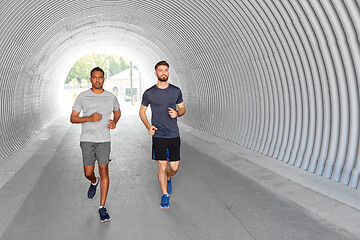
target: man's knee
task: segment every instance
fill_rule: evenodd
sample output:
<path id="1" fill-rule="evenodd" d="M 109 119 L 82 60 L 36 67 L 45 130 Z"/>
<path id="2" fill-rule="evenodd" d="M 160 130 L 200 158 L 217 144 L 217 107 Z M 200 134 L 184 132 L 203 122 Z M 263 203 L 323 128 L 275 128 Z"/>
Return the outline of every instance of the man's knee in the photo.
<path id="1" fill-rule="evenodd" d="M 167 168 L 167 162 L 165 161 L 163 162 L 158 162 L 159 171 L 161 171 L 165 172 Z"/>
<path id="2" fill-rule="evenodd" d="M 170 171 L 174 173 L 176 173 L 177 172 L 179 168 L 179 164 L 170 164 Z"/>
<path id="3" fill-rule="evenodd" d="M 104 177 L 108 176 L 108 165 L 99 165 L 99 171 L 100 177 Z"/>
<path id="4" fill-rule="evenodd" d="M 94 167 L 92 166 L 84 166 L 84 174 L 86 178 L 92 178 L 94 175 Z"/>
<path id="5" fill-rule="evenodd" d="M 84 174 L 87 179 L 88 177 L 88 179 L 93 177 L 94 175 L 94 173 L 92 172 L 85 171 Z"/>

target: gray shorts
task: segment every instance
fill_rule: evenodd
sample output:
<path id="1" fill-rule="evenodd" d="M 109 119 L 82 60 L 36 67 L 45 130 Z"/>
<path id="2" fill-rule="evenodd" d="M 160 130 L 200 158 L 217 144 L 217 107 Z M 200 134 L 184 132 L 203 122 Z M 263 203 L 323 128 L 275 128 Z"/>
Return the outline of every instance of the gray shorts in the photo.
<path id="1" fill-rule="evenodd" d="M 82 148 L 83 164 L 85 166 L 89 166 L 94 165 L 96 160 L 97 160 L 99 165 L 105 165 L 109 164 L 111 146 L 111 142 L 102 142 L 98 143 L 94 142 L 80 142 L 81 150 Z"/>

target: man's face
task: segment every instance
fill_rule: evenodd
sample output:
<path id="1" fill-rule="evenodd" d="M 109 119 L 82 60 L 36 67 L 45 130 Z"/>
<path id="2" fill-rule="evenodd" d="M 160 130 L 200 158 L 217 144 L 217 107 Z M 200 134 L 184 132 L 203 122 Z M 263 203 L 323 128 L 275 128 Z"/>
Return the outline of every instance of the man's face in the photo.
<path id="1" fill-rule="evenodd" d="M 161 65 L 157 67 L 155 74 L 157 77 L 159 81 L 166 82 L 168 80 L 169 74 L 169 70 L 167 66 L 165 65 Z"/>
<path id="2" fill-rule="evenodd" d="M 90 79 L 91 84 L 92 82 L 92 87 L 95 89 L 102 89 L 104 82 L 105 79 L 103 73 L 100 71 L 93 71 L 92 75 Z"/>

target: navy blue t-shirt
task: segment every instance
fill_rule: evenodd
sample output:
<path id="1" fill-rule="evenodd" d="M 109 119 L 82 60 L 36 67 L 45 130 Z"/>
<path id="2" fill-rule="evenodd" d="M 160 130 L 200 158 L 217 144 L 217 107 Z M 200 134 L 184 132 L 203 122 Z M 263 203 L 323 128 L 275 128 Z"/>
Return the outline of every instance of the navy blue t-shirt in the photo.
<path id="1" fill-rule="evenodd" d="M 142 98 L 142 105 L 146 106 L 150 105 L 152 113 L 151 121 L 153 126 L 157 128 L 153 137 L 172 138 L 179 137 L 179 129 L 177 123 L 177 118 L 171 118 L 168 112 L 170 107 L 176 111 L 176 105 L 183 102 L 181 89 L 171 84 L 165 89 L 160 89 L 155 85 L 145 91 Z"/>

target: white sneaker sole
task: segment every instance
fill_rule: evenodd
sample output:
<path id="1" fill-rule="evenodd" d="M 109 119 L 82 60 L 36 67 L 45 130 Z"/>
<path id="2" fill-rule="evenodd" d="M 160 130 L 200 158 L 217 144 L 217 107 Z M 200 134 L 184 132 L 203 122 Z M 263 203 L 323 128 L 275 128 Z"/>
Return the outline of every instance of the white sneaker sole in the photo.
<path id="1" fill-rule="evenodd" d="M 102 223 L 107 222 L 111 220 L 111 218 L 103 220 L 101 220 Z"/>

